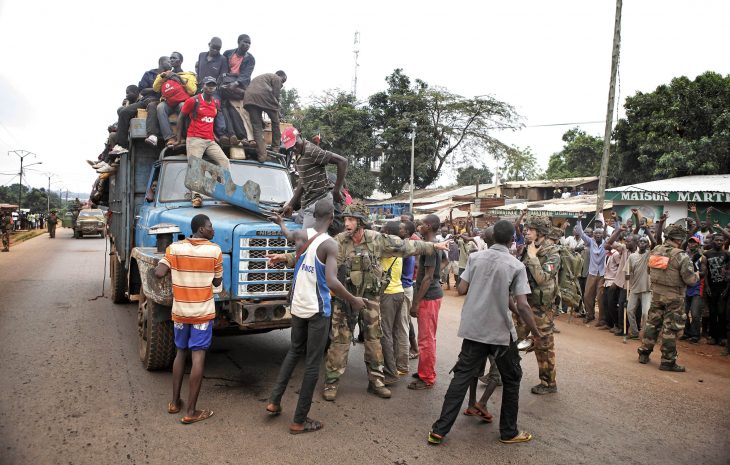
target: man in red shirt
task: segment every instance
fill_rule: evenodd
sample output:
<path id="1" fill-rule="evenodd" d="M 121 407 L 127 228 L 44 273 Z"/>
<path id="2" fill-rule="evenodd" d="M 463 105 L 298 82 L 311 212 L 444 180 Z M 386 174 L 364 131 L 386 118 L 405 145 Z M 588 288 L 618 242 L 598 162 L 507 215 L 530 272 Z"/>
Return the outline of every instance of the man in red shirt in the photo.
<path id="1" fill-rule="evenodd" d="M 181 116 L 189 117 L 190 122 L 187 132 L 186 145 L 187 157 L 202 158 L 205 154 L 214 163 L 230 171 L 230 163 L 227 157 L 215 140 L 214 131 L 214 122 L 221 103 L 213 97 L 217 86 L 215 78 L 205 77 L 203 83 L 203 92 L 187 99 L 181 110 Z M 199 194 L 193 193 L 192 203 L 194 207 L 202 207 L 202 199 Z M 177 124 L 177 137 L 180 141 L 182 124 Z"/>

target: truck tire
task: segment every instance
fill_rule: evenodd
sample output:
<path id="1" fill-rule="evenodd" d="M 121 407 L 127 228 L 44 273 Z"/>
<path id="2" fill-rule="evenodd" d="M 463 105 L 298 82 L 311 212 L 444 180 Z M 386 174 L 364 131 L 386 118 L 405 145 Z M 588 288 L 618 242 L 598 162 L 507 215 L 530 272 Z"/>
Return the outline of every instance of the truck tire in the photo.
<path id="1" fill-rule="evenodd" d="M 153 317 L 154 307 L 160 304 L 147 299 L 142 292 L 140 295 L 138 313 L 139 355 L 145 369 L 149 371 L 166 369 L 171 366 L 175 356 L 176 350 L 174 340 L 173 325 L 172 321 L 155 322 Z"/>
<path id="2" fill-rule="evenodd" d="M 116 304 L 127 303 L 126 293 L 127 281 L 123 265 L 117 260 L 115 252 L 109 255 L 110 264 L 109 262 L 111 281 L 111 299 Z"/>

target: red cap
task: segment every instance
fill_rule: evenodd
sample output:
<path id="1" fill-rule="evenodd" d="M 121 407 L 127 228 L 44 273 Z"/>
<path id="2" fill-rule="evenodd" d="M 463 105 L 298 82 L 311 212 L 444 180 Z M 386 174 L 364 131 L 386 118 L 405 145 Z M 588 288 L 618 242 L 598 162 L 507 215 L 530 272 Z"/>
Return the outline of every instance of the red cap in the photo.
<path id="1" fill-rule="evenodd" d="M 298 134 L 299 136 L 299 132 L 295 127 L 286 128 L 281 137 L 281 143 L 283 147 L 287 150 L 291 148 L 295 145 Z"/>

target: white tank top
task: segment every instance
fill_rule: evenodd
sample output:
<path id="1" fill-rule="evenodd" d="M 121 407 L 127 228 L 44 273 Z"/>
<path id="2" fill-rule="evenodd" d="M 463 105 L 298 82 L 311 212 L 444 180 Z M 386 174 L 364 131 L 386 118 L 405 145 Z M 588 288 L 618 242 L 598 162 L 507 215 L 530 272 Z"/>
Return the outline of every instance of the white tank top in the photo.
<path id="1" fill-rule="evenodd" d="M 317 256 L 318 247 L 325 241 L 331 238 L 327 233 L 323 233 L 311 242 L 307 249 L 299 258 L 294 271 L 293 283 L 294 287 L 291 308 L 291 314 L 300 318 L 309 318 L 316 314 L 321 313 L 328 317 L 331 316 L 331 305 L 330 290 L 326 283 L 325 264 L 320 261 Z M 312 228 L 307 228 L 307 236 L 309 241 L 317 232 Z"/>

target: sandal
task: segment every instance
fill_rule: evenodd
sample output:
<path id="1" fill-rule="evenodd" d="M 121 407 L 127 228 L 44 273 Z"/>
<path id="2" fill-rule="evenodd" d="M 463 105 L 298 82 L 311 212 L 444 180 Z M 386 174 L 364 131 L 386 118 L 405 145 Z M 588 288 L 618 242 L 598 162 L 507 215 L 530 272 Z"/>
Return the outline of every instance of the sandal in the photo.
<path id="1" fill-rule="evenodd" d="M 421 390 L 432 389 L 434 385 L 433 383 L 428 383 L 419 378 L 414 381 L 409 384 L 408 384 L 407 388 L 413 390 Z"/>
<path id="2" fill-rule="evenodd" d="M 532 436 L 529 432 L 521 431 L 514 437 L 510 439 L 501 439 L 500 437 L 500 442 L 507 444 L 522 443 L 530 441 L 532 438 Z"/>
<path id="3" fill-rule="evenodd" d="M 482 409 L 475 405 L 468 408 L 463 411 L 463 415 L 468 416 L 475 416 L 480 417 L 482 421 L 489 423 L 493 422 L 493 416 L 487 411 Z"/>
<path id="4" fill-rule="evenodd" d="M 180 419 L 181 423 L 186 424 L 190 424 L 205 420 L 213 416 L 214 412 L 211 410 L 204 409 L 196 412 L 200 412 L 193 416 L 185 416 Z"/>
<path id="5" fill-rule="evenodd" d="M 317 431 L 323 428 L 324 424 L 320 422 L 307 417 L 304 423 L 300 424 L 293 423 L 289 428 L 290 434 L 299 434 L 313 432 Z M 292 429 L 293 425 L 301 425 L 303 429 Z"/>
<path id="6" fill-rule="evenodd" d="M 268 415 L 273 416 L 277 416 L 282 413 L 282 409 L 280 405 L 272 404 L 268 404 L 266 408 Z M 273 408 L 269 408 L 272 407 L 273 405 Z"/>
<path id="7" fill-rule="evenodd" d="M 439 445 L 443 442 L 444 438 L 444 436 L 438 434 L 431 431 L 432 432 L 429 432 L 427 440 L 429 445 Z"/>
<path id="8" fill-rule="evenodd" d="M 179 413 L 183 405 L 184 405 L 182 400 L 179 400 L 179 405 L 177 405 L 173 402 L 169 402 L 168 405 L 168 413 L 170 414 L 174 414 Z"/>

